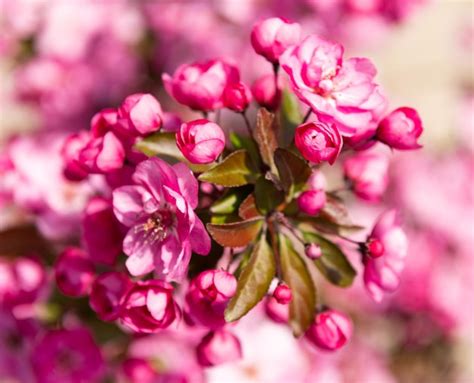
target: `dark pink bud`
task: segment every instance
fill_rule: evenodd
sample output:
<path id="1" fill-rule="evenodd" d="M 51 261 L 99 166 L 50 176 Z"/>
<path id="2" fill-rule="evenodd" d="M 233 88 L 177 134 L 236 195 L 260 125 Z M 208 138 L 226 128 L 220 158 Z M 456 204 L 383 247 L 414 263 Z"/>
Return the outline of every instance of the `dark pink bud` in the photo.
<path id="1" fill-rule="evenodd" d="M 300 194 L 297 199 L 297 203 L 300 211 L 309 215 L 317 215 L 324 206 L 326 202 L 326 193 L 322 190 L 307 190 Z"/>
<path id="2" fill-rule="evenodd" d="M 114 271 L 104 273 L 97 277 L 93 283 L 92 286 L 89 298 L 89 303 L 92 309 L 98 314 L 99 318 L 105 321 L 112 321 L 117 319 L 120 315 L 121 303 L 122 299 L 130 289 L 132 287 L 132 283 L 128 276 L 123 273 Z"/>
<path id="3" fill-rule="evenodd" d="M 202 325 L 211 328 L 218 328 L 225 325 L 224 312 L 228 302 L 235 293 L 237 285 L 237 281 L 233 275 L 223 270 L 208 270 L 203 272 L 192 280 L 188 291 L 186 297 L 187 308 L 189 313 L 193 320 Z"/>
<path id="4" fill-rule="evenodd" d="M 136 332 L 143 333 L 153 333 L 170 326 L 179 314 L 179 310 L 173 299 L 173 289 L 172 285 L 166 282 L 158 280 L 137 281 L 126 295 L 123 300 L 120 314 L 120 318 L 124 325 Z"/>
<path id="5" fill-rule="evenodd" d="M 289 317 L 289 304 L 282 304 L 278 302 L 274 296 L 268 296 L 265 301 L 265 311 L 268 317 L 277 323 L 288 323 Z"/>
<path id="6" fill-rule="evenodd" d="M 118 117 L 121 127 L 130 134 L 134 136 L 142 136 L 157 131 L 161 128 L 163 117 L 162 107 L 156 98 L 150 94 L 145 94 L 139 93 L 128 96 L 123 102 L 118 111 Z"/>
<path id="7" fill-rule="evenodd" d="M 322 255 L 321 247 L 318 244 L 312 243 L 305 246 L 305 253 L 307 257 L 313 260 L 320 258 Z"/>
<path id="8" fill-rule="evenodd" d="M 401 107 L 392 112 L 381 121 L 376 133 L 378 140 L 386 144 L 392 148 L 402 150 L 406 150 L 417 149 L 422 147 L 417 141 L 423 131 L 422 122 L 416 110 L 408 107 Z"/>
<path id="9" fill-rule="evenodd" d="M 236 361 L 242 357 L 241 344 L 237 337 L 231 333 L 223 329 L 207 334 L 201 341 L 197 347 L 197 355 L 199 364 L 206 367 L 216 366 L 224 363 Z"/>
<path id="10" fill-rule="evenodd" d="M 370 257 L 375 258 L 381 257 L 384 253 L 384 248 L 383 244 L 379 239 L 375 238 L 369 238 L 366 243 L 367 253 Z"/>
<path id="11" fill-rule="evenodd" d="M 76 297 L 87 295 L 93 282 L 95 275 L 95 269 L 94 265 L 83 250 L 79 248 L 69 247 L 64 250 L 59 256 L 54 266 L 56 283 L 62 293 L 69 296 Z"/>
<path id="12" fill-rule="evenodd" d="M 82 150 L 86 147 L 90 140 L 90 133 L 85 131 L 84 131 L 70 135 L 65 141 L 61 153 L 64 164 L 64 176 L 71 181 L 80 181 L 86 178 L 89 173 L 88 168 L 79 160 L 79 156 Z"/>
<path id="13" fill-rule="evenodd" d="M 295 144 L 298 149 L 305 159 L 314 163 L 329 162 L 329 164 L 333 164 L 337 158 L 342 148 L 342 138 L 339 131 L 334 124 L 329 124 L 321 122 L 308 122 L 308 123 L 298 126 L 295 132 Z"/>
<path id="14" fill-rule="evenodd" d="M 273 297 L 277 300 L 278 303 L 285 305 L 285 304 L 289 304 L 292 298 L 292 294 L 291 290 L 287 285 L 283 284 L 279 284 L 275 289 L 273 293 Z"/>
<path id="15" fill-rule="evenodd" d="M 261 106 L 273 111 L 279 108 L 281 100 L 281 91 L 282 85 L 280 79 L 278 81 L 278 89 L 276 89 L 275 82 L 275 78 L 273 74 L 269 74 L 261 77 L 254 82 L 251 88 L 252 95 L 257 103 Z"/>
<path id="16" fill-rule="evenodd" d="M 350 319 L 344 314 L 335 310 L 327 310 L 317 314 L 313 323 L 307 331 L 306 336 L 312 343 L 323 350 L 334 351 L 345 345 L 352 335 L 352 324 Z"/>
<path id="17" fill-rule="evenodd" d="M 122 364 L 122 369 L 124 374 L 129 382 L 152 383 L 156 383 L 158 379 L 158 375 L 152 366 L 147 360 L 136 358 L 127 358 Z"/>
<path id="18" fill-rule="evenodd" d="M 91 125 L 91 132 L 94 137 L 101 137 L 105 135 L 105 134 L 113 129 L 117 123 L 118 119 L 117 114 L 117 109 L 104 109 L 92 116 L 90 127 Z"/>
<path id="19" fill-rule="evenodd" d="M 266 19 L 255 24 L 253 27 L 251 35 L 251 43 L 256 53 L 263 56 L 269 61 L 273 63 L 277 63 L 279 58 L 284 51 L 291 45 L 298 43 L 300 39 L 301 29 L 300 25 L 297 23 L 290 23 L 280 18 L 276 17 Z"/>
<path id="20" fill-rule="evenodd" d="M 224 106 L 236 112 L 242 112 L 246 110 L 252 99 L 252 94 L 249 88 L 242 82 L 228 84 L 225 89 L 223 98 Z"/>

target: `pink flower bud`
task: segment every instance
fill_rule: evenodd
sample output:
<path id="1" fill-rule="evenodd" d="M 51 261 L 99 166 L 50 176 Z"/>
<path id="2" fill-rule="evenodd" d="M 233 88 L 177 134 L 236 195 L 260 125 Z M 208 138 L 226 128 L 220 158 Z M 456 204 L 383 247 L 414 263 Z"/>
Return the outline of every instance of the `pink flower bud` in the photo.
<path id="1" fill-rule="evenodd" d="M 388 174 L 389 160 L 386 155 L 375 152 L 361 152 L 349 158 L 344 161 L 344 173 L 346 178 L 350 183 L 352 189 L 357 196 L 368 201 L 379 201 L 388 186 Z"/>
<path id="2" fill-rule="evenodd" d="M 384 248 L 383 244 L 379 239 L 375 238 L 369 238 L 366 243 L 367 253 L 370 257 L 375 258 L 381 257 L 384 253 Z"/>
<path id="3" fill-rule="evenodd" d="M 123 165 L 125 158 L 125 150 L 122 143 L 114 132 L 109 131 L 104 136 L 91 139 L 84 148 L 80 151 L 78 159 L 81 164 L 87 169 L 89 173 L 105 173 L 120 169 Z"/>
<path id="4" fill-rule="evenodd" d="M 268 317 L 272 320 L 277 323 L 288 323 L 289 317 L 289 304 L 282 304 L 278 302 L 274 296 L 268 296 L 265 301 L 265 311 Z"/>
<path id="5" fill-rule="evenodd" d="M 297 201 L 298 206 L 299 210 L 306 214 L 311 215 L 317 215 L 324 206 L 326 202 L 326 195 L 324 191 L 320 190 L 308 190 L 303 192 L 298 196 Z"/>
<path id="6" fill-rule="evenodd" d="M 125 376 L 128 382 L 152 383 L 156 383 L 159 378 L 158 374 L 153 368 L 150 362 L 144 359 L 134 358 L 127 358 L 122 364 L 122 369 Z"/>
<path id="7" fill-rule="evenodd" d="M 76 297 L 87 295 L 93 282 L 95 275 L 95 268 L 92 262 L 81 248 L 68 247 L 59 256 L 54 266 L 56 283 L 62 293 L 69 296 Z"/>
<path id="8" fill-rule="evenodd" d="M 166 282 L 158 280 L 137 281 L 123 299 L 120 315 L 120 319 L 122 323 L 134 331 L 140 333 L 153 333 L 170 326 L 179 314 L 178 308 L 173 299 L 173 289 L 172 285 Z"/>
<path id="9" fill-rule="evenodd" d="M 273 293 L 273 297 L 277 300 L 278 303 L 285 305 L 285 304 L 289 304 L 292 298 L 292 294 L 291 290 L 287 285 L 283 284 L 279 284 L 275 289 Z"/>
<path id="10" fill-rule="evenodd" d="M 83 130 L 82 132 L 70 135 L 65 141 L 61 151 L 61 155 L 65 165 L 64 168 L 64 175 L 68 180 L 75 181 L 80 181 L 86 178 L 89 173 L 88 169 L 79 159 L 80 152 L 86 147 L 90 140 L 90 133 Z"/>
<path id="11" fill-rule="evenodd" d="M 108 321 L 116 320 L 120 316 L 121 303 L 122 299 L 132 286 L 132 282 L 126 274 L 113 271 L 104 273 L 97 277 L 93 283 L 92 286 L 89 298 L 89 303 L 91 307 L 98 315 L 101 320 Z"/>
<path id="12" fill-rule="evenodd" d="M 222 152 L 225 146 L 225 136 L 220 126 L 205 119 L 199 119 L 187 123 L 183 123 L 178 133 L 176 133 L 176 143 L 181 152 L 191 163 L 200 164 L 210 163 L 216 160 L 217 158 Z"/>
<path id="13" fill-rule="evenodd" d="M 209 367 L 235 361 L 242 357 L 241 345 L 239 339 L 231 333 L 223 329 L 207 334 L 201 341 L 197 347 L 197 353 L 198 361 L 202 366 Z"/>
<path id="14" fill-rule="evenodd" d="M 189 314 L 195 322 L 210 328 L 218 328 L 225 325 L 224 312 L 228 302 L 235 293 L 237 286 L 237 281 L 233 275 L 223 270 L 206 270 L 192 280 L 186 295 L 186 301 Z"/>
<path id="15" fill-rule="evenodd" d="M 236 112 L 242 112 L 246 110 L 252 99 L 252 94 L 249 88 L 242 82 L 228 84 L 224 91 L 223 100 L 224 106 Z"/>
<path id="16" fill-rule="evenodd" d="M 310 177 L 308 179 L 306 183 L 308 187 L 308 189 L 313 190 L 326 190 L 327 184 L 326 178 L 322 172 L 318 170 L 313 170 Z"/>
<path id="17" fill-rule="evenodd" d="M 307 331 L 306 336 L 312 343 L 323 350 L 334 351 L 345 345 L 352 335 L 352 324 L 350 319 L 344 314 L 335 310 L 327 310 L 317 314 L 313 323 Z"/>
<path id="18" fill-rule="evenodd" d="M 312 243 L 305 246 L 305 255 L 309 258 L 313 260 L 320 258 L 322 255 L 321 247 L 318 244 Z"/>
<path id="19" fill-rule="evenodd" d="M 261 77 L 254 82 L 251 88 L 252 95 L 257 103 L 261 106 L 273 111 L 274 110 L 278 109 L 281 101 L 281 91 L 282 85 L 279 77 L 278 82 L 278 89 L 275 88 L 275 79 L 273 74 L 269 74 Z"/>
<path id="20" fill-rule="evenodd" d="M 101 197 L 95 197 L 89 201 L 85 209 L 82 224 L 83 240 L 90 258 L 95 262 L 107 265 L 114 265 L 117 257 L 122 251 L 122 242 L 124 236 L 120 225 L 113 212 L 112 201 L 106 199 Z"/>
<path id="21" fill-rule="evenodd" d="M 211 111 L 222 107 L 224 90 L 229 83 L 234 83 L 239 81 L 240 77 L 238 70 L 235 66 L 220 60 L 209 60 L 211 61 L 181 65 L 175 72 L 172 77 L 164 73 L 162 77 L 166 91 L 180 103 L 196 110 L 207 111 Z"/>
<path id="22" fill-rule="evenodd" d="M 134 136 L 142 136 L 159 130 L 162 124 L 163 114 L 161 106 L 154 96 L 147 94 L 138 93 L 129 96 L 124 100 L 118 111 L 118 117 L 120 125 L 125 131 Z"/>
<path id="23" fill-rule="evenodd" d="M 104 109 L 95 114 L 92 118 L 90 124 L 91 128 L 91 132 L 94 137 L 99 137 L 104 136 L 107 132 L 112 130 L 116 126 L 118 119 L 117 110 L 109 108 L 108 109 Z"/>
<path id="24" fill-rule="evenodd" d="M 330 164 L 333 164 L 337 158 L 342 148 L 342 139 L 339 131 L 334 124 L 328 124 L 321 122 L 309 122 L 305 124 L 298 126 L 295 133 L 295 144 L 305 159 L 314 163 L 320 163 L 327 160 Z"/>
<path id="25" fill-rule="evenodd" d="M 273 63 L 277 63 L 279 58 L 284 51 L 291 45 L 298 43 L 300 39 L 301 29 L 300 25 L 297 23 L 290 23 L 278 17 L 269 18 L 259 22 L 254 25 L 251 34 L 251 43 L 256 53 L 263 56 L 269 61 Z"/>
<path id="26" fill-rule="evenodd" d="M 422 122 L 416 110 L 408 107 L 401 107 L 392 112 L 381 121 L 376 133 L 379 140 L 394 149 L 405 150 L 417 149 L 422 147 L 417 141 L 423 131 Z"/>

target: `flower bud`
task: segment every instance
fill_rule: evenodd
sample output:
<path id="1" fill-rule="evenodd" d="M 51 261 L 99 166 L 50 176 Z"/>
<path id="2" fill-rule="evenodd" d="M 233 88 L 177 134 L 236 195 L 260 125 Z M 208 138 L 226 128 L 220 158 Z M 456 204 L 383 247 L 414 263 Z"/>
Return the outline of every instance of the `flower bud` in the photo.
<path id="1" fill-rule="evenodd" d="M 321 122 L 308 122 L 308 123 L 298 126 L 295 133 L 295 144 L 305 159 L 314 163 L 319 163 L 327 161 L 331 164 L 333 164 L 337 158 L 342 148 L 342 139 L 339 131 L 334 124 L 329 124 Z"/>
<path id="2" fill-rule="evenodd" d="M 305 255 L 309 258 L 313 260 L 320 258 L 322 255 L 321 247 L 318 244 L 314 243 L 310 243 L 312 244 L 307 244 L 305 247 Z"/>
<path id="3" fill-rule="evenodd" d="M 327 310 L 317 314 L 313 323 L 307 331 L 305 335 L 312 343 L 323 350 L 334 351 L 344 346 L 352 335 L 352 324 L 350 319 L 344 314 L 335 310 Z"/>
<path id="4" fill-rule="evenodd" d="M 186 295 L 186 301 L 189 314 L 195 322 L 210 328 L 218 328 L 225 325 L 224 312 L 228 302 L 235 293 L 237 286 L 237 281 L 233 275 L 223 270 L 206 270 L 191 281 L 189 289 Z"/>
<path id="5" fill-rule="evenodd" d="M 98 137 L 103 136 L 109 131 L 113 129 L 117 123 L 118 119 L 117 110 L 109 108 L 108 109 L 104 109 L 95 114 L 92 118 L 90 124 L 91 128 L 91 132 L 94 137 Z"/>
<path id="6" fill-rule="evenodd" d="M 127 382 L 156 383 L 159 378 L 158 374 L 153 368 L 150 362 L 144 359 L 136 358 L 129 358 L 122 362 L 122 369 L 124 374 L 127 379 Z"/>
<path id="7" fill-rule="evenodd" d="M 173 299 L 173 287 L 168 283 L 158 280 L 137 281 L 123 299 L 120 315 L 120 319 L 122 323 L 134 331 L 140 333 L 154 333 L 171 325 L 178 315 L 178 308 Z"/>
<path id="8" fill-rule="evenodd" d="M 299 210 L 306 214 L 311 215 L 317 215 L 324 206 L 326 202 L 326 195 L 324 191 L 320 190 L 308 190 L 301 193 L 297 199 L 297 202 Z"/>
<path id="9" fill-rule="evenodd" d="M 289 317 L 289 304 L 282 304 L 278 302 L 274 296 L 267 296 L 265 303 L 265 311 L 268 317 L 272 320 L 277 323 L 288 323 Z"/>
<path id="10" fill-rule="evenodd" d="M 251 43 L 256 53 L 264 57 L 269 61 L 273 63 L 277 63 L 279 58 L 284 51 L 291 45 L 298 43 L 300 39 L 301 29 L 300 25 L 297 23 L 290 23 L 278 17 L 269 18 L 259 22 L 254 25 L 251 34 Z"/>
<path id="11" fill-rule="evenodd" d="M 273 293 L 273 297 L 275 298 L 278 303 L 285 305 L 285 304 L 289 304 L 292 298 L 292 294 L 291 290 L 287 285 L 283 284 L 279 284 L 275 289 Z"/>
<path id="12" fill-rule="evenodd" d="M 129 134 L 133 136 L 142 136 L 159 130 L 162 124 L 163 116 L 161 105 L 155 97 L 150 94 L 137 93 L 126 97 L 122 104 L 118 110 L 118 118 L 120 126 Z"/>
<path id="13" fill-rule="evenodd" d="M 214 162 L 222 152 L 225 146 L 225 136 L 220 126 L 205 119 L 198 119 L 181 125 L 180 129 L 176 134 L 176 144 L 181 152 L 191 163 L 198 164 L 204 164 Z"/>
<path id="14" fill-rule="evenodd" d="M 66 295 L 74 297 L 79 297 L 88 294 L 95 276 L 95 268 L 92 262 L 87 255 L 82 249 L 71 247 L 69 247 L 60 254 L 54 266 L 56 283 L 61 292 Z"/>
<path id="15" fill-rule="evenodd" d="M 90 173 L 106 173 L 122 168 L 125 158 L 125 150 L 121 141 L 114 132 L 110 131 L 103 136 L 89 139 L 90 140 L 80 152 L 78 158 L 79 161 L 86 170 Z"/>
<path id="16" fill-rule="evenodd" d="M 65 165 L 64 170 L 64 175 L 68 180 L 75 181 L 80 181 L 86 178 L 89 173 L 88 168 L 84 164 L 80 162 L 79 157 L 81 150 L 90 142 L 90 133 L 85 131 L 84 131 L 70 135 L 65 141 L 61 151 L 61 155 Z"/>
<path id="17" fill-rule="evenodd" d="M 367 253 L 370 257 L 375 258 L 381 257 L 384 253 L 384 248 L 383 244 L 379 239 L 375 238 L 369 238 L 366 243 L 366 245 Z"/>
<path id="18" fill-rule="evenodd" d="M 96 312 L 101 320 L 108 321 L 116 320 L 120 316 L 121 302 L 122 299 L 132 286 L 132 282 L 126 274 L 120 272 L 111 271 L 102 274 L 96 278 L 92 285 L 89 300 L 90 307 Z"/>
<path id="19" fill-rule="evenodd" d="M 197 347 L 197 355 L 199 364 L 205 367 L 209 367 L 219 365 L 224 363 L 236 361 L 242 357 L 241 345 L 239 339 L 231 333 L 223 329 L 221 329 L 214 332 L 211 332 L 204 337 Z"/>
<path id="20" fill-rule="evenodd" d="M 311 174 L 306 183 L 308 187 L 308 189 L 313 190 L 326 190 L 327 184 L 326 179 L 324 175 L 321 171 L 317 170 L 313 170 Z"/>
<path id="21" fill-rule="evenodd" d="M 276 89 L 275 84 L 275 78 L 273 74 L 269 74 L 261 77 L 254 82 L 251 88 L 252 94 L 256 101 L 259 105 L 268 109 L 272 111 L 277 110 L 281 102 L 281 91 L 282 85 L 279 77 L 278 82 L 278 89 Z"/>
<path id="22" fill-rule="evenodd" d="M 246 110 L 252 99 L 252 94 L 249 88 L 245 84 L 241 82 L 228 84 L 224 91 L 223 100 L 224 106 L 236 112 L 242 112 Z"/>
<path id="23" fill-rule="evenodd" d="M 381 121 L 376 133 L 378 140 L 384 143 L 394 149 L 405 150 L 417 149 L 422 147 L 417 141 L 423 131 L 422 122 L 416 110 L 408 107 L 402 107 L 393 111 Z"/>

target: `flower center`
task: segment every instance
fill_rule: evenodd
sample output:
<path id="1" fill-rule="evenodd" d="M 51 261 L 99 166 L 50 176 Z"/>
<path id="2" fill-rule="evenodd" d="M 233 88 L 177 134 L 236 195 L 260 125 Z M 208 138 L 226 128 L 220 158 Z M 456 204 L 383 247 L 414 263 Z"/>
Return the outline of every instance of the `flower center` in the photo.
<path id="1" fill-rule="evenodd" d="M 143 231 L 145 232 L 146 240 L 147 242 L 162 241 L 167 238 L 169 233 L 169 229 L 173 224 L 173 218 L 170 209 L 163 209 L 155 212 L 150 215 L 146 221 L 142 224 L 137 226 L 135 229 L 136 232 Z"/>

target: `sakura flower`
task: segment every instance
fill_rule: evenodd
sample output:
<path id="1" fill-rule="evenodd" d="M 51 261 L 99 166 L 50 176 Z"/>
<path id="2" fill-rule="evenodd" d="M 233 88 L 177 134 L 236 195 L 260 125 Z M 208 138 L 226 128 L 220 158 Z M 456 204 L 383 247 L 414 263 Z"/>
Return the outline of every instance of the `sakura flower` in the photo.
<path id="1" fill-rule="evenodd" d="M 132 177 L 134 184 L 116 189 L 113 193 L 114 212 L 119 221 L 129 228 L 123 243 L 123 250 L 129 257 L 125 265 L 133 276 L 143 275 L 155 270 L 158 277 L 170 280 L 178 280 L 185 275 L 192 251 L 205 256 L 210 250 L 210 238 L 201 221 L 196 215 L 193 210 L 197 205 L 198 184 L 191 171 L 182 163 L 171 166 L 159 158 L 151 158 L 138 165 Z"/>
<path id="2" fill-rule="evenodd" d="M 311 107 L 321 120 L 334 122 L 342 135 L 350 137 L 368 126 L 376 124 L 385 105 L 385 99 L 379 91 L 378 85 L 374 81 L 376 70 L 372 63 L 366 58 L 353 58 L 343 61 L 343 49 L 342 45 L 332 43 L 314 35 L 310 35 L 299 44 L 288 48 L 280 58 L 281 66 L 289 76 L 295 92 L 300 99 Z"/>
<path id="3" fill-rule="evenodd" d="M 364 273 L 364 282 L 369 294 L 375 301 L 380 302 L 385 292 L 393 292 L 398 288 L 400 281 L 400 274 L 404 266 L 408 243 L 406 235 L 400 226 L 400 222 L 396 210 L 390 210 L 385 212 L 379 217 L 375 226 L 365 246 L 365 251 L 364 262 L 365 266 Z"/>

